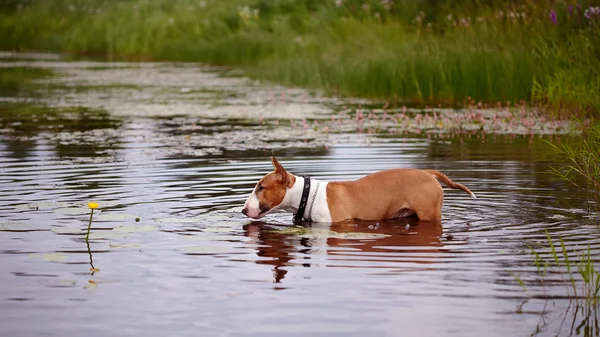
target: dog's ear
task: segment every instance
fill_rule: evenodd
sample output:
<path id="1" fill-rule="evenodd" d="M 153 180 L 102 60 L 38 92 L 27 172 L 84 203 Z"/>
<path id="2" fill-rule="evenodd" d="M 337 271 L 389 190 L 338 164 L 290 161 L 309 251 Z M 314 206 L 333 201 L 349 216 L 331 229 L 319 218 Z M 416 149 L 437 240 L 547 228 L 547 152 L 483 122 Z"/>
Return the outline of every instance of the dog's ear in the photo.
<path id="1" fill-rule="evenodd" d="M 275 169 L 275 173 L 278 181 L 284 184 L 286 184 L 288 179 L 288 174 L 284 168 L 277 160 L 274 156 L 271 157 L 272 163 Z"/>

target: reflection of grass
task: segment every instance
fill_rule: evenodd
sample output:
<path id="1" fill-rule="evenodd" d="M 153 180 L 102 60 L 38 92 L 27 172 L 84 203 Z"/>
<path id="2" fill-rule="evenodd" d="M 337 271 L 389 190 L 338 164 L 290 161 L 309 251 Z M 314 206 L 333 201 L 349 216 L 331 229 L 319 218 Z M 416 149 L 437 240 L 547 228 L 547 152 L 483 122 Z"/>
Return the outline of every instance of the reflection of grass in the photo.
<path id="1" fill-rule="evenodd" d="M 31 96 L 33 91 L 40 86 L 32 83 L 34 80 L 55 75 L 51 70 L 39 68 L 21 67 L 14 67 L 6 68 L 0 67 L 0 96 L 22 96 L 26 95 Z"/>
<path id="2" fill-rule="evenodd" d="M 545 278 L 549 275 L 561 275 L 563 285 L 564 283 L 570 302 L 568 308 L 563 314 L 565 319 L 568 315 L 573 315 L 573 323 L 571 327 L 571 335 L 575 329 L 578 335 L 582 328 L 587 331 L 595 326 L 599 323 L 597 319 L 596 314 L 599 305 L 600 281 L 600 272 L 596 271 L 591 255 L 591 250 L 589 246 L 586 250 L 579 254 L 577 258 L 569 257 L 574 252 L 570 252 L 566 247 L 563 240 L 559 239 L 559 245 L 555 244 L 547 231 L 546 233 L 548 246 L 543 248 L 549 249 L 549 254 L 544 254 L 533 248 L 532 253 L 534 257 L 534 262 L 536 266 L 540 285 L 545 286 Z M 527 291 L 525 283 L 520 277 L 515 276 L 519 284 Z M 539 323 L 536 332 L 540 332 L 544 324 Z M 581 323 L 575 328 L 576 321 L 579 314 Z M 517 312 L 522 312 L 522 306 L 525 302 L 519 306 Z M 586 336 L 591 334 L 586 333 Z"/>
<path id="3" fill-rule="evenodd" d="M 254 76 L 291 84 L 322 88 L 346 94 L 392 98 L 397 97 L 420 101 L 461 102 L 467 99 L 507 102 L 525 99 L 555 106 L 575 107 L 582 110 L 600 107 L 600 81 L 598 25 L 585 17 L 583 12 L 592 1 L 580 1 L 581 7 L 548 0 L 521 2 L 517 6 L 511 1 L 390 1 L 368 0 L 322 1 L 209 0 L 105 1 L 48 0 L 32 2 L 21 10 L 0 14 L 0 47 L 15 49 L 44 49 L 74 52 L 113 59 L 198 61 L 244 67 Z M 550 10 L 556 11 L 559 25 L 554 23 L 547 17 Z"/>
<path id="4" fill-rule="evenodd" d="M 600 202 L 600 123 L 595 123 L 585 130 L 584 134 L 579 138 L 574 141 L 556 145 L 550 144 L 559 154 L 563 156 L 564 160 L 561 166 L 552 168 L 555 174 L 584 191 L 591 191 L 593 197 L 596 201 Z M 579 183 L 582 177 L 584 178 L 584 184 Z M 598 202 L 595 206 L 600 207 Z"/>
<path id="5" fill-rule="evenodd" d="M 567 278 L 566 283 L 568 285 L 567 289 L 570 297 L 579 303 L 582 299 L 587 305 L 598 306 L 598 297 L 600 290 L 600 273 L 594 269 L 594 262 L 591 258 L 591 252 L 590 247 L 580 255 L 578 261 L 569 260 L 569 252 L 566 247 L 563 240 L 559 239 L 560 246 L 557 248 L 549 234 L 546 233 L 551 256 L 545 258 L 533 248 L 532 252 L 539 276 L 546 276 L 551 269 L 556 269 L 553 271 L 562 271 Z M 581 283 L 579 288 L 578 283 Z"/>

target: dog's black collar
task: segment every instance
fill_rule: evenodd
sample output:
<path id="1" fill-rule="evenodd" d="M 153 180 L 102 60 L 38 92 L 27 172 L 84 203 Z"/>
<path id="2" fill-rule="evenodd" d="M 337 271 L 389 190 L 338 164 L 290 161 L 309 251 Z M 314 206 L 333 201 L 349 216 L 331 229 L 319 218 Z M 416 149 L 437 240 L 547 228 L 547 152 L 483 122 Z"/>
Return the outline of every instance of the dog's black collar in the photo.
<path id="1" fill-rule="evenodd" d="M 298 209 L 297 213 L 295 214 L 293 219 L 294 223 L 294 224 L 298 225 L 302 223 L 302 219 L 308 202 L 308 198 L 311 186 L 310 177 L 306 176 L 303 176 L 304 180 L 303 190 L 301 200 Z"/>

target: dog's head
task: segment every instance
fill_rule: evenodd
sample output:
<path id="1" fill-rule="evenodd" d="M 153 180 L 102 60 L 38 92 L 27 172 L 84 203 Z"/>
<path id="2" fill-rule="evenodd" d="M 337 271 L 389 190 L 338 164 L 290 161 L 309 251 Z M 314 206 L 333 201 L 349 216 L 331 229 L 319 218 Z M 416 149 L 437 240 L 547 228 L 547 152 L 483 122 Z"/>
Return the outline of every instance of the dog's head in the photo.
<path id="1" fill-rule="evenodd" d="M 274 167 L 274 171 L 263 177 L 257 184 L 245 203 L 242 213 L 252 218 L 257 219 L 261 218 L 270 212 L 278 208 L 284 199 L 288 188 L 291 188 L 295 182 L 295 177 L 291 174 L 287 172 L 274 156 L 270 158 Z"/>

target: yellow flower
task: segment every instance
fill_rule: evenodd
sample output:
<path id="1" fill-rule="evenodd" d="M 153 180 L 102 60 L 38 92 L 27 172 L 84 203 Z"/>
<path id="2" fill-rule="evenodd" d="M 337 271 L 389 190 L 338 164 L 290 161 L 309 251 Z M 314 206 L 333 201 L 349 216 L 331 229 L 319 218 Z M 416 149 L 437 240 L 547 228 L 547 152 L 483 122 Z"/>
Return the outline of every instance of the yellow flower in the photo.
<path id="1" fill-rule="evenodd" d="M 99 206 L 97 202 L 88 202 L 88 204 L 87 204 L 90 209 L 95 209 L 99 207 L 97 206 Z"/>

